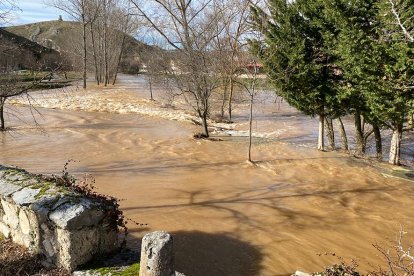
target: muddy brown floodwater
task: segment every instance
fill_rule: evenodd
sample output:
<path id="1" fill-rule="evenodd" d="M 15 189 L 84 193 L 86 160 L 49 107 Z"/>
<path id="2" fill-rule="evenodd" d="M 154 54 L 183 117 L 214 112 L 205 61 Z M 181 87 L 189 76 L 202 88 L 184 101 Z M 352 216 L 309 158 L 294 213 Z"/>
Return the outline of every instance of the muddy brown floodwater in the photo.
<path id="1" fill-rule="evenodd" d="M 120 114 L 63 110 L 39 109 L 45 118 L 38 118 L 44 132 L 27 124 L 0 136 L 0 163 L 19 166 L 33 172 L 46 173 L 59 173 L 68 158 L 81 161 L 70 165 L 70 171 L 78 175 L 89 173 L 94 176 L 99 191 L 123 199 L 121 206 L 128 218 L 149 225 L 144 227 L 131 226 L 131 246 L 138 246 L 137 242 L 147 231 L 162 230 L 172 232 L 175 236 L 177 270 L 189 275 L 287 275 L 298 269 L 304 271 L 316 271 L 336 260 L 332 257 L 319 257 L 317 253 L 334 252 L 340 256 L 358 258 L 363 272 L 371 269 L 370 265 L 385 264 L 371 244 L 376 243 L 386 246 L 389 239 L 394 239 L 401 225 L 408 231 L 407 241 L 413 242 L 414 224 L 413 216 L 414 182 L 382 176 L 382 167 L 338 153 L 322 153 L 302 145 L 298 137 L 303 136 L 305 140 L 315 135 L 302 133 L 317 123 L 286 107 L 278 109 L 273 121 L 275 128 L 287 130 L 279 133 L 277 139 L 256 139 L 253 148 L 253 158 L 258 161 L 256 167 L 245 162 L 247 142 L 245 138 L 226 138 L 219 142 L 192 140 L 191 135 L 199 129 L 187 122 L 172 121 L 133 114 Z M 13 107 L 30 120 L 29 110 L 24 107 Z M 271 116 L 266 116 L 266 127 L 271 126 Z M 22 122 L 12 119 L 11 125 L 18 126 Z"/>

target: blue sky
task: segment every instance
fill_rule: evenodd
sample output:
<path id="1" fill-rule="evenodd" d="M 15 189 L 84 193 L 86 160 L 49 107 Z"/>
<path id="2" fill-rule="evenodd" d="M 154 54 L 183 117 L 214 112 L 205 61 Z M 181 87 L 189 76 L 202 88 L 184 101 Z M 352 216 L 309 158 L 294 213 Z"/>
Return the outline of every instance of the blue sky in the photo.
<path id="1" fill-rule="evenodd" d="M 13 20 L 8 24 L 14 25 L 18 25 L 37 22 L 42 21 L 53 20 L 57 20 L 60 14 L 62 15 L 64 20 L 70 19 L 63 12 L 59 10 L 46 5 L 46 1 L 40 0 L 16 0 L 17 4 L 20 10 L 21 11 L 16 11 Z"/>

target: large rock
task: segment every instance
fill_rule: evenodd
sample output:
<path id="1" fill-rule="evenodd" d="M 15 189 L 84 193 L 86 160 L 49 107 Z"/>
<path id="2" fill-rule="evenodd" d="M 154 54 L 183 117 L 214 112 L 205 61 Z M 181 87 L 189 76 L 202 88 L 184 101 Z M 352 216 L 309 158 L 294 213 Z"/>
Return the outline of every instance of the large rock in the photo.
<path id="1" fill-rule="evenodd" d="M 145 235 L 142 241 L 141 253 L 140 266 L 140 276 L 171 276 L 175 275 L 174 262 L 173 243 L 173 239 L 171 235 L 165 232 L 161 231 L 157 231 Z"/>
<path id="2" fill-rule="evenodd" d="M 0 233 L 2 233 L 5 238 L 7 239 L 10 237 L 11 231 L 10 233 L 10 228 L 5 223 L 1 222 L 0 223 Z"/>
<path id="3" fill-rule="evenodd" d="M 38 220 L 36 214 L 27 208 L 24 207 L 19 209 L 19 227 L 20 227 L 19 231 L 15 231 L 15 236 L 18 235 L 18 239 L 21 240 L 21 244 L 25 246 L 31 251 L 37 253 L 41 251 L 39 247 L 40 241 L 40 229 Z"/>
<path id="4" fill-rule="evenodd" d="M 58 207 L 57 209 L 50 213 L 49 218 L 58 226 L 63 229 L 78 229 L 98 224 L 105 216 L 103 210 L 101 210 L 99 205 L 94 204 L 89 200 L 85 199 L 81 199 L 76 202 L 68 202 Z"/>
<path id="5" fill-rule="evenodd" d="M 59 246 L 59 263 L 66 269 L 71 271 L 79 265 L 83 264 L 85 260 L 89 260 L 96 254 L 99 249 L 99 238 L 97 234 L 97 229 L 93 228 L 88 228 L 80 230 L 76 230 L 70 231 L 63 229 L 57 228 L 57 242 Z"/>
<path id="6" fill-rule="evenodd" d="M 17 205 L 28 205 L 35 202 L 41 190 L 42 189 L 23 188 L 23 189 L 16 192 L 12 195 L 12 198 Z"/>
<path id="7" fill-rule="evenodd" d="M 117 224 L 116 217 L 112 216 L 114 210 L 114 206 L 103 201 L 92 197 L 87 197 L 63 186 L 58 186 L 50 181 L 36 175 L 32 175 L 22 170 L 0 166 L 0 233 L 17 243 L 26 247 L 31 251 L 43 255 L 42 263 L 46 265 L 56 265 L 71 270 L 89 261 L 96 255 L 110 252 L 118 246 Z"/>
<path id="8" fill-rule="evenodd" d="M 6 196 L 6 197 L 22 189 L 22 187 L 18 185 L 16 185 L 0 179 L 0 195 Z"/>
<path id="9" fill-rule="evenodd" d="M 15 229 L 18 227 L 19 223 L 18 214 L 19 210 L 18 206 L 13 204 L 5 199 L 1 199 L 1 203 L 3 210 L 4 214 L 2 219 L 4 223 L 6 223 L 11 229 Z"/>

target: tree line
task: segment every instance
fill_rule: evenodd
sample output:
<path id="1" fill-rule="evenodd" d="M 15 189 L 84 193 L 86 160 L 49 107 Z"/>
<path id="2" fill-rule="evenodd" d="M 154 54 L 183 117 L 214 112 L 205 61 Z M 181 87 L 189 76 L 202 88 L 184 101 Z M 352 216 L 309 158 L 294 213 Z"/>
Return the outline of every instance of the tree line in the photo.
<path id="1" fill-rule="evenodd" d="M 51 81 L 55 72 L 63 72 L 66 78 L 66 72 L 71 70 L 70 63 L 65 56 L 58 52 L 40 45 L 23 37 L 14 34 L 0 28 L 0 132 L 7 130 L 5 120 L 6 114 L 10 117 L 20 117 L 20 114 L 14 110 L 6 107 L 6 102 L 10 99 L 16 97 L 25 97 L 31 102 L 28 92 L 35 89 L 60 87 L 65 86 L 68 80 L 57 82 Z M 14 0 L 0 0 L 0 25 L 8 23 L 12 18 L 15 11 L 19 9 Z M 32 114 L 38 113 L 31 105 L 30 109 Z"/>
<path id="2" fill-rule="evenodd" d="M 271 0 L 265 8 L 252 5 L 252 17 L 255 29 L 262 34 L 262 39 L 252 40 L 252 47 L 263 63 L 270 79 L 277 89 L 277 93 L 298 109 L 308 115 L 319 117 L 319 132 L 318 149 L 324 150 L 324 129 L 327 130 L 329 148 L 334 149 L 333 119 L 338 121 L 343 148 L 348 150 L 347 138 L 341 118 L 347 115 L 354 116 L 356 148 L 356 155 L 365 155 L 368 139 L 372 134 L 375 138 L 377 159 L 382 160 L 382 143 L 381 130 L 388 130 L 392 132 L 389 162 L 396 165 L 400 164 L 401 141 L 403 132 L 413 130 L 414 78 L 414 0 L 369 0 L 359 1 L 337 0 L 333 1 L 317 0 L 297 0 L 293 1 Z"/>
<path id="3" fill-rule="evenodd" d="M 234 96 L 237 91 L 245 90 L 252 106 L 256 92 L 256 66 L 253 71 L 245 65 L 261 62 L 277 94 L 306 115 L 319 117 L 318 150 L 335 150 L 334 121 L 337 125 L 343 150 L 349 151 L 348 138 L 343 122 L 345 116 L 353 116 L 355 128 L 355 155 L 362 156 L 366 154 L 368 141 L 373 137 L 375 141 L 377 158 L 383 160 L 383 136 L 386 131 L 392 132 L 389 161 L 393 164 L 400 164 L 401 141 L 403 132 L 413 129 L 414 81 L 414 19 L 414 0 L 332 0 L 271 0 L 267 1 L 229 0 L 50 0 L 50 4 L 66 12 L 82 24 L 81 35 L 83 86 L 86 87 L 87 72 L 94 72 L 97 84 L 114 84 L 125 49 L 125 41 L 143 25 L 163 41 L 162 48 L 156 47 L 145 53 L 143 59 L 152 91 L 153 77 L 161 76 L 174 86 L 177 95 L 181 95 L 201 120 L 203 137 L 209 137 L 208 124 L 213 112 L 212 95 L 219 95 L 221 116 L 231 122 Z M 248 79 L 240 79 L 247 74 Z"/>
<path id="4" fill-rule="evenodd" d="M 148 73 L 166 72 L 173 81 L 174 85 L 178 92 L 192 108 L 200 119 L 202 127 L 201 137 L 209 137 L 208 119 L 211 118 L 212 112 L 211 98 L 214 93 L 221 95 L 221 118 L 227 110 L 228 120 L 231 120 L 233 99 L 238 82 L 238 76 L 243 73 L 244 64 L 252 57 L 247 50 L 246 35 L 251 31 L 251 27 L 248 23 L 251 1 L 245 0 L 201 0 L 197 1 L 187 0 L 151 0 L 147 1 L 131 0 L 134 14 L 140 17 L 151 30 L 158 35 L 165 44 L 164 48 L 168 53 L 169 66 L 154 67 L 158 59 L 148 59 L 146 64 L 152 72 Z"/>
<path id="5" fill-rule="evenodd" d="M 51 0 L 47 2 L 52 6 L 61 10 L 80 23 L 81 27 L 81 47 L 80 56 L 75 60 L 82 61 L 83 87 L 85 90 L 87 83 L 87 76 L 88 72 L 93 72 L 95 81 L 98 85 L 102 84 L 106 86 L 111 83 L 115 84 L 126 48 L 126 41 L 130 39 L 129 35 L 134 33 L 139 25 L 136 19 L 131 17 L 130 8 L 130 1 L 126 0 Z"/>
<path id="6" fill-rule="evenodd" d="M 110 76 L 116 75 L 119 61 L 109 71 L 108 52 L 114 53 L 119 58 L 122 53 L 122 46 L 116 51 L 104 50 L 110 43 L 106 42 L 108 29 L 126 30 L 131 19 L 136 18 L 164 40 L 164 54 L 147 55 L 146 60 L 148 75 L 161 74 L 171 77 L 180 94 L 200 118 L 204 138 L 209 136 L 208 121 L 212 113 L 211 95 L 218 92 L 222 100 L 220 113 L 222 118 L 227 114 L 228 121 L 232 121 L 232 101 L 235 90 L 250 87 L 240 80 L 240 75 L 246 73 L 246 64 L 255 60 L 255 55 L 262 62 L 269 79 L 276 89 L 276 93 L 308 116 L 319 116 L 318 150 L 335 150 L 334 121 L 337 125 L 343 150 L 349 151 L 348 138 L 343 122 L 343 116 L 353 116 L 355 128 L 355 155 L 360 156 L 366 155 L 369 138 L 374 137 L 377 158 L 383 160 L 383 130 L 392 131 L 389 160 L 393 164 L 400 164 L 401 141 L 403 132 L 413 129 L 414 79 L 413 75 L 414 67 L 413 41 L 414 33 L 414 0 L 334 0 L 297 0 L 293 1 L 279 0 L 264 1 L 234 0 L 178 0 L 132 0 L 120 5 L 116 0 L 66 0 L 54 4 L 65 10 L 69 10 L 68 6 L 63 7 L 62 2 L 77 7 L 72 14 L 82 22 L 85 30 L 89 26 L 93 45 L 94 34 L 98 33 L 100 49 L 92 46 L 97 82 L 107 84 Z M 113 11 L 121 12 L 113 16 L 118 20 L 108 20 Z M 116 26 L 109 28 L 109 23 L 118 22 Z M 119 45 L 122 39 L 117 38 L 115 45 Z M 325 135 L 328 139 L 326 147 Z"/>

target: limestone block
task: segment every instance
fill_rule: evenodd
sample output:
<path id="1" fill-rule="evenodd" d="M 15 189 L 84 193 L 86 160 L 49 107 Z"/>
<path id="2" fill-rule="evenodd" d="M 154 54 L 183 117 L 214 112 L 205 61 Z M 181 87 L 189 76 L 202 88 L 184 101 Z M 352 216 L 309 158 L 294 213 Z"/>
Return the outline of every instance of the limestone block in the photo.
<path id="1" fill-rule="evenodd" d="M 11 229 L 15 229 L 17 228 L 19 224 L 18 215 L 18 211 L 19 211 L 17 206 L 3 199 L 1 199 L 1 204 L 3 208 L 4 215 L 3 218 L 3 222 L 8 225 Z"/>
<path id="2" fill-rule="evenodd" d="M 44 239 L 42 243 L 44 250 L 46 253 L 48 257 L 54 257 L 57 252 L 56 248 L 53 245 L 50 239 Z"/>
<path id="3" fill-rule="evenodd" d="M 25 212 L 21 209 L 19 213 L 19 219 L 20 229 L 22 233 L 26 235 L 30 234 L 31 229 L 30 228 L 30 223 L 28 218 Z"/>
<path id="4" fill-rule="evenodd" d="M 10 233 L 11 235 L 10 229 L 5 223 L 1 222 L 0 223 L 0 233 L 6 238 L 10 238 Z"/>
<path id="5" fill-rule="evenodd" d="M 84 227 L 95 225 L 103 219 L 105 214 L 101 209 L 96 206 L 90 201 L 85 199 L 81 199 L 79 203 L 67 203 L 62 205 L 55 210 L 49 214 L 49 218 L 59 227 L 63 229 L 80 229 Z"/>
<path id="6" fill-rule="evenodd" d="M 115 248 L 117 247 L 118 241 L 118 235 L 115 229 L 110 229 L 112 228 L 108 225 L 103 225 L 97 229 L 99 237 L 100 237 L 99 242 L 99 252 L 105 253 L 109 253 L 110 252 Z"/>
<path id="7" fill-rule="evenodd" d="M 12 196 L 13 201 L 17 204 L 23 206 L 28 205 L 35 202 L 36 201 L 36 197 L 39 193 L 41 189 L 23 188 L 22 190 L 15 192 Z"/>
<path id="8" fill-rule="evenodd" d="M 96 228 L 87 228 L 80 230 L 69 230 L 57 228 L 56 230 L 57 238 L 57 242 L 59 245 L 59 252 L 58 261 L 60 265 L 70 271 L 74 270 L 78 266 L 85 263 L 90 260 L 98 252 L 99 248 L 99 237 Z"/>
<path id="9" fill-rule="evenodd" d="M 22 189 L 22 187 L 21 186 L 10 183 L 1 179 L 0 180 L 0 195 L 5 196 L 9 196 L 14 193 Z"/>
<path id="10" fill-rule="evenodd" d="M 38 220 L 36 214 L 26 208 L 21 208 L 19 212 L 19 223 L 21 236 L 22 244 L 27 247 L 30 251 L 35 252 L 39 252 L 40 250 L 39 246 L 40 242 L 40 232 Z"/>
<path id="11" fill-rule="evenodd" d="M 141 253 L 140 266 L 140 276 L 170 276 L 175 275 L 174 262 L 173 243 L 173 239 L 171 235 L 165 232 L 161 231 L 157 231 L 145 235 L 142 241 Z"/>
<path id="12" fill-rule="evenodd" d="M 47 236 L 53 236 L 54 233 L 52 231 L 47 225 L 48 224 L 42 223 L 41 226 L 40 226 L 43 231 L 44 235 Z"/>
<path id="13" fill-rule="evenodd" d="M 71 270 L 88 261 L 97 254 L 110 252 L 116 248 L 118 235 L 112 218 L 106 215 L 109 209 L 114 207 L 105 204 L 61 186 L 55 186 L 48 180 L 43 180 L 38 176 L 32 175 L 24 171 L 0 166 L 0 232 L 5 236 L 26 247 L 32 252 L 41 253 L 44 257 L 42 264 L 55 265 Z"/>
<path id="14" fill-rule="evenodd" d="M 42 239 L 41 246 L 42 246 L 42 250 L 46 255 L 49 259 L 54 259 L 59 250 L 59 248 L 56 242 L 55 231 L 50 228 L 49 227 L 46 223 L 42 223 L 40 226 Z"/>
<path id="15" fill-rule="evenodd" d="M 29 207 L 37 216 L 39 224 L 46 223 L 49 219 L 49 214 L 53 208 L 52 206 L 58 201 L 61 196 L 62 195 L 56 194 L 44 194 L 43 196 L 37 199 L 38 200 L 29 206 Z"/>

